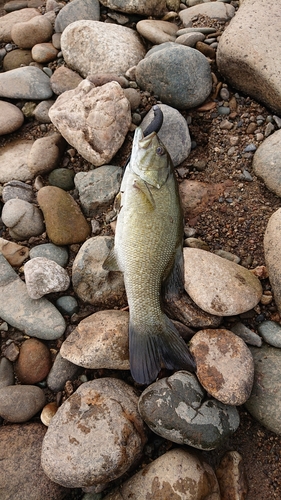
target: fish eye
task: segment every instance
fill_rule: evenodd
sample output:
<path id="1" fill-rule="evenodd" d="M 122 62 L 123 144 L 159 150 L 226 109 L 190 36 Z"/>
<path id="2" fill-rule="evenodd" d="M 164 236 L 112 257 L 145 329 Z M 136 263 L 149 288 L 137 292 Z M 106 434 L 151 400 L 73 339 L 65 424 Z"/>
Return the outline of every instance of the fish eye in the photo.
<path id="1" fill-rule="evenodd" d="M 158 146 L 156 150 L 156 154 L 160 156 L 164 155 L 165 153 L 165 151 L 163 147 L 162 146 Z"/>

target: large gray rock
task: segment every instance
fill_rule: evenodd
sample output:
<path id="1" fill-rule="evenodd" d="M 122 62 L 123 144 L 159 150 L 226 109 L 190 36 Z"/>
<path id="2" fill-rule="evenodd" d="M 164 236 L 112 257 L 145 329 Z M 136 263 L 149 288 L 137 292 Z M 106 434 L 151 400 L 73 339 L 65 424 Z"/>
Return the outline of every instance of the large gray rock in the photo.
<path id="1" fill-rule="evenodd" d="M 145 55 L 145 49 L 138 34 L 132 29 L 114 24 L 109 24 L 97 21 L 92 21 L 82 20 L 73 22 L 64 31 L 61 38 L 61 47 L 65 61 L 69 67 L 79 72 L 85 78 L 89 75 L 101 72 L 106 73 L 110 73 L 125 74 L 128 69 L 138 63 Z"/>
<path id="2" fill-rule="evenodd" d="M 113 10 L 124 12 L 130 14 L 135 14 L 143 16 L 154 16 L 159 17 L 165 14 L 167 10 L 166 5 L 166 0 L 112 0 L 101 0 L 101 4 Z"/>
<path id="3" fill-rule="evenodd" d="M 52 419 L 43 442 L 41 461 L 44 471 L 50 479 L 66 487 L 89 487 L 95 485 L 105 484 L 119 477 L 138 461 L 141 456 L 143 447 L 146 441 L 144 425 L 137 409 L 137 396 L 132 388 L 122 381 L 112 378 L 102 378 L 82 384 L 63 404 Z"/>
<path id="4" fill-rule="evenodd" d="M 274 295 L 274 299 L 279 312 L 281 313 L 281 265 L 280 261 L 281 243 L 281 207 L 271 216 L 268 222 L 266 230 L 264 236 L 264 249 L 266 265 L 268 270 L 269 278 L 273 291 Z"/>
<path id="5" fill-rule="evenodd" d="M 10 422 L 17 423 L 25 422 L 29 420 L 38 412 L 42 409 L 46 401 L 45 395 L 42 389 L 33 385 L 11 385 L 0 389 L 0 416 Z"/>
<path id="6" fill-rule="evenodd" d="M 217 52 L 217 61 L 219 70 L 224 77 L 232 86 L 266 105 L 277 113 L 281 114 L 281 92 L 280 83 L 281 61 L 279 56 L 281 39 L 280 22 L 280 4 L 274 0 L 244 0 L 231 22 L 224 32 L 220 39 Z"/>
<path id="7" fill-rule="evenodd" d="M 59 12 L 56 18 L 55 23 L 55 32 L 63 32 L 66 27 L 70 24 L 76 21 L 81 20 L 90 20 L 99 21 L 100 17 L 100 4 L 98 0 L 74 0 L 65 5 Z"/>
<path id="8" fill-rule="evenodd" d="M 179 109 L 188 109 L 202 104 L 211 92 L 212 83 L 210 66 L 205 56 L 198 51 L 192 48 L 168 42 L 159 46 L 138 63 L 136 70 L 136 80 L 139 86 L 146 91 L 154 93 L 164 103 Z"/>
<path id="9" fill-rule="evenodd" d="M 256 175 L 261 178 L 269 190 L 281 197 L 281 130 L 279 130 L 265 139 L 254 154 L 252 166 Z"/>
<path id="10" fill-rule="evenodd" d="M 50 84 L 50 79 L 46 74 L 37 67 L 33 66 L 26 66 L 7 71 L 0 74 L 0 96 L 13 99 L 42 100 L 51 98 L 53 94 Z"/>

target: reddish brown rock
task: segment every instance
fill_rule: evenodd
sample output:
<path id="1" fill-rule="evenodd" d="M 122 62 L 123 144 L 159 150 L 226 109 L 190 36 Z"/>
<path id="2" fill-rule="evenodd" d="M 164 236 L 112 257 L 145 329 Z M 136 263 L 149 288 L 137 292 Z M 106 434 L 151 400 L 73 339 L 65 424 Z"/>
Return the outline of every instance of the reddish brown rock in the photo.
<path id="1" fill-rule="evenodd" d="M 21 347 L 19 356 L 16 367 L 17 375 L 20 381 L 25 384 L 35 384 L 45 379 L 47 376 L 51 368 L 51 357 L 50 352 L 46 345 L 37 339 L 32 338 L 27 340 L 23 343 Z"/>
<path id="2" fill-rule="evenodd" d="M 216 474 L 218 481 L 220 489 L 221 496 L 221 500 L 246 500 L 247 498 L 248 489 L 246 476 L 243 464 L 242 456 L 236 451 L 230 451 L 225 453 L 225 454 L 221 460 L 219 465 L 216 470 Z"/>

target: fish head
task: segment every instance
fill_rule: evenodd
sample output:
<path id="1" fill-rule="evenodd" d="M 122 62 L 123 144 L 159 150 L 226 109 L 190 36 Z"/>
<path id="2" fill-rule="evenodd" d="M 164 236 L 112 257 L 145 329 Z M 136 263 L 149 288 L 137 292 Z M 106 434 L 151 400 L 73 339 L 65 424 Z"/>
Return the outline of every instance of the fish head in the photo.
<path id="1" fill-rule="evenodd" d="M 164 145 L 158 137 L 156 132 L 153 132 L 147 136 L 145 138 L 142 130 L 139 126 L 135 131 L 130 162 L 130 167 L 132 171 L 148 184 L 158 189 L 160 189 L 166 182 L 168 177 L 171 173 L 173 168 L 170 156 Z"/>

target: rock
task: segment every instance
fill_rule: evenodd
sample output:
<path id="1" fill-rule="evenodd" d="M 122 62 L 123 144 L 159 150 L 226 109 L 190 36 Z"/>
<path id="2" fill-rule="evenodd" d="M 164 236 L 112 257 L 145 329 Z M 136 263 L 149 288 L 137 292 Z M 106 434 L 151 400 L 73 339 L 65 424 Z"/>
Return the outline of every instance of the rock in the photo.
<path id="1" fill-rule="evenodd" d="M 188 126 L 186 121 L 179 111 L 171 107 L 164 104 L 158 104 L 163 113 L 163 123 L 159 132 L 158 135 L 160 139 L 164 144 L 170 155 L 174 166 L 176 167 L 188 157 L 191 149 L 191 141 Z M 154 114 L 152 108 L 142 121 L 141 126 L 143 131 L 152 121 Z M 171 129 L 174 132 L 171 134 Z"/>
<path id="2" fill-rule="evenodd" d="M 55 261 L 59 266 L 66 267 L 68 260 L 68 252 L 67 248 L 57 246 L 51 243 L 44 244 L 38 245 L 30 249 L 30 259 L 37 257 L 43 257 Z"/>
<path id="3" fill-rule="evenodd" d="M 46 16 L 40 15 L 32 18 L 27 21 L 19 22 L 12 27 L 11 34 L 12 39 L 16 45 L 20 48 L 25 49 L 31 49 L 35 45 L 39 43 L 47 42 L 51 39 L 53 31 L 52 24 Z"/>
<path id="4" fill-rule="evenodd" d="M 254 154 L 252 165 L 255 173 L 258 177 L 262 179 L 265 184 L 270 191 L 274 192 L 277 196 L 281 196 L 281 161 L 280 157 L 281 153 L 281 148 L 280 144 L 281 138 L 281 130 L 279 130 L 265 139 Z"/>
<path id="5" fill-rule="evenodd" d="M 60 352 L 62 357 L 75 364 L 85 368 L 96 369 L 100 368 L 126 370 L 130 370 L 128 339 L 129 317 L 128 311 L 108 310 L 97 312 L 82 320 L 76 328 L 67 338 L 62 345 Z"/>
<path id="6" fill-rule="evenodd" d="M 32 418 L 36 413 L 42 409 L 46 401 L 44 393 L 39 387 L 32 385 L 12 385 L 0 389 L 0 416 L 6 420 L 13 423 L 18 423 L 25 422 Z"/>
<path id="7" fill-rule="evenodd" d="M 3 184 L 14 180 L 23 181 L 29 180 L 33 177 L 27 165 L 27 158 L 34 141 L 26 139 L 17 139 L 10 142 L 0 148 L 0 183 Z"/>
<path id="8" fill-rule="evenodd" d="M 255 375 L 253 388 L 251 396 L 245 404 L 246 408 L 253 417 L 265 427 L 275 433 L 281 435 L 280 407 L 281 405 L 281 393 L 280 380 L 281 374 L 280 370 L 281 366 L 281 350 L 264 344 L 260 348 L 250 347 L 254 361 Z"/>
<path id="9" fill-rule="evenodd" d="M 102 213 L 109 208 L 113 204 L 114 200 L 120 189 L 123 172 L 122 168 L 110 165 L 104 165 L 96 169 L 86 172 L 78 172 L 75 176 L 74 181 L 79 193 L 79 198 L 84 212 L 87 216 L 94 217 Z"/>
<path id="10" fill-rule="evenodd" d="M 0 482 L 1 496 L 2 500 L 21 500 L 25 499 L 32 500 L 41 500 L 45 499 L 60 500 L 64 500 L 69 493 L 70 496 L 72 492 L 51 481 L 44 473 L 40 464 L 41 448 L 46 429 L 41 423 L 33 422 L 32 423 L 7 425 L 0 427 L 0 439 L 1 473 Z"/>
<path id="11" fill-rule="evenodd" d="M 262 344 L 262 340 L 260 336 L 240 322 L 237 322 L 232 326 L 230 330 L 238 336 L 246 343 L 255 346 L 260 347 Z"/>
<path id="12" fill-rule="evenodd" d="M 104 500 L 128 500 L 137 498 L 140 499 L 152 497 L 156 499 L 182 499 L 199 500 L 204 498 L 212 500 L 220 500 L 220 495 L 219 488 L 216 477 L 212 468 L 198 457 L 186 450 L 176 448 L 167 452 L 146 466 L 127 480 L 120 486 L 104 497 Z"/>
<path id="13" fill-rule="evenodd" d="M 98 0 L 73 0 L 73 1 L 65 5 L 59 12 L 56 18 L 55 23 L 55 32 L 63 32 L 66 27 L 70 24 L 76 21 L 81 20 L 87 20 L 100 21 L 100 4 Z"/>
<path id="14" fill-rule="evenodd" d="M 79 305 L 77 301 L 74 296 L 68 295 L 66 296 L 62 296 L 57 299 L 55 303 L 56 306 L 60 312 L 64 315 L 66 315 L 71 316 L 79 311 Z"/>
<path id="15" fill-rule="evenodd" d="M 190 342 L 190 351 L 194 357 L 196 362 L 197 368 L 196 374 L 201 384 L 209 394 L 224 404 L 238 406 L 245 403 L 250 396 L 253 384 L 254 370 L 254 365 L 251 353 L 244 341 L 228 330 L 224 329 L 206 329 L 198 332 L 193 336 Z"/>
<path id="16" fill-rule="evenodd" d="M 132 112 L 133 111 L 137 110 L 137 108 L 139 108 L 141 101 L 141 96 L 139 91 L 135 89 L 131 88 L 126 88 L 124 89 L 124 93 L 130 104 Z"/>
<path id="17" fill-rule="evenodd" d="M 117 82 L 110 82 L 100 87 L 96 87 L 87 79 L 80 83 L 76 89 L 65 92 L 58 97 L 54 105 L 50 108 L 49 115 L 51 120 L 66 140 L 70 144 L 76 149 L 81 156 L 96 166 L 104 164 L 111 160 L 123 143 L 131 123 L 131 115 L 129 103 L 125 96 L 123 91 Z"/>
<path id="18" fill-rule="evenodd" d="M 244 469 L 242 456 L 236 451 L 229 451 L 224 454 L 215 472 L 218 480 L 222 500 L 226 499 L 237 500 L 246 500 L 248 492 L 247 477 Z"/>
<path id="19" fill-rule="evenodd" d="M 281 248 L 280 231 L 281 213 L 281 209 L 278 209 L 270 218 L 268 222 L 266 230 L 264 236 L 264 248 L 265 260 L 271 286 L 273 291 L 275 303 L 277 307 L 279 312 L 281 312 L 281 290 L 280 267 L 280 257 L 279 259 Z"/>
<path id="20" fill-rule="evenodd" d="M 65 322 L 63 318 L 56 308 L 45 298 L 39 299 L 35 301 L 30 298 L 27 292 L 25 283 L 21 279 L 6 260 L 2 254 L 0 254 L 0 291 L 1 295 L 0 308 L 0 317 L 12 326 L 22 331 L 29 336 L 49 340 L 57 339 L 64 333 L 65 327 Z"/>
<path id="21" fill-rule="evenodd" d="M 0 136 L 11 133 L 19 129 L 24 121 L 24 116 L 21 110 L 16 106 L 8 102 L 0 101 Z"/>
<path id="22" fill-rule="evenodd" d="M 25 22 L 31 19 L 36 16 L 41 16 L 38 10 L 34 8 L 24 8 L 18 11 L 11 12 L 0 18 L 0 42 L 12 42 L 11 31 L 13 26 L 20 22 Z"/>
<path id="23" fill-rule="evenodd" d="M 281 64 L 278 56 L 280 36 L 279 28 L 279 11 L 278 6 L 274 0 L 269 0 L 266 4 L 261 0 L 248 0 L 241 5 L 232 21 L 221 36 L 217 52 L 217 62 L 219 70 L 229 84 L 235 88 L 263 103 L 277 114 L 281 114 L 281 99 L 280 78 Z M 270 50 L 271 57 L 267 58 Z M 277 38 L 274 34 L 277 29 Z"/>
<path id="24" fill-rule="evenodd" d="M 186 33 L 181 35 L 176 38 L 175 42 L 186 46 L 193 47 L 193 49 L 198 41 L 202 41 L 205 39 L 205 35 L 202 33 L 198 32 L 194 32 L 192 33 Z"/>
<path id="25" fill-rule="evenodd" d="M 35 257 L 24 264 L 24 270 L 27 292 L 32 299 L 38 299 L 49 293 L 61 292 L 67 290 L 70 284 L 70 278 L 66 270 L 55 262 L 44 257 Z"/>
<path id="26" fill-rule="evenodd" d="M 235 9 L 233 6 L 223 2 L 217 1 L 218 2 L 202 3 L 199 5 L 195 5 L 188 8 L 180 11 L 179 14 L 180 19 L 184 26 L 189 27 L 191 22 L 193 18 L 199 15 L 207 16 L 212 19 L 217 19 L 222 21 L 226 21 L 231 19 L 235 14 Z"/>
<path id="27" fill-rule="evenodd" d="M 40 418 L 43 424 L 48 427 L 51 421 L 51 420 L 57 411 L 58 408 L 56 402 L 51 402 L 44 406 L 44 407 L 41 413 Z"/>
<path id="28" fill-rule="evenodd" d="M 60 161 L 65 148 L 65 142 L 60 133 L 53 133 L 53 135 L 45 136 L 36 140 L 33 144 L 28 156 L 27 163 L 28 167 L 30 171 L 34 177 L 37 175 L 47 173 L 57 167 Z"/>
<path id="29" fill-rule="evenodd" d="M 165 0 L 151 0 L 148 2 L 144 0 L 132 0 L 128 1 L 118 0 L 102 0 L 101 4 L 111 9 L 130 14 L 135 14 L 145 16 L 151 16 L 160 17 L 165 14 L 167 9 Z"/>
<path id="30" fill-rule="evenodd" d="M 22 200 L 24 200 L 32 204 L 35 200 L 34 192 L 33 191 L 32 186 L 23 182 L 15 180 L 6 183 L 3 188 L 2 194 L 2 198 L 5 204 L 8 200 L 15 198 L 18 198 Z"/>
<path id="31" fill-rule="evenodd" d="M 16 371 L 19 381 L 23 384 L 35 384 L 45 379 L 50 371 L 52 365 L 50 352 L 47 346 L 42 342 L 37 339 L 32 338 L 24 341 L 20 349 L 20 353 L 16 365 Z"/>
<path id="32" fill-rule="evenodd" d="M 4 9 L 6 12 L 7 13 L 13 12 L 13 11 L 22 9 L 27 7 L 28 1 L 26 0 L 11 0 L 6 3 L 4 3 Z"/>
<path id="33" fill-rule="evenodd" d="M 258 325 L 258 331 L 264 340 L 266 342 L 270 345 L 277 348 L 281 348 L 281 327 L 278 323 L 273 321 L 267 320 L 268 321 L 264 321 Z"/>
<path id="34" fill-rule="evenodd" d="M 56 245 L 65 245 L 83 242 L 90 235 L 90 228 L 79 207 L 70 194 L 57 187 L 51 186 L 45 186 L 38 191 L 38 202 L 42 210 L 44 215 L 47 233 L 51 241 Z"/>
<path id="35" fill-rule="evenodd" d="M 230 185 L 229 179 L 223 182 L 217 183 L 212 183 L 202 182 L 194 180 L 184 179 L 179 185 L 180 196 L 184 213 L 184 217 L 190 220 L 196 217 L 201 213 L 205 211 L 206 207 L 222 196 L 225 190 L 229 189 Z"/>
<path id="36" fill-rule="evenodd" d="M 53 365 L 48 375 L 47 380 L 47 384 L 50 390 L 54 391 L 56 393 L 64 389 L 65 383 L 69 380 L 73 380 L 78 375 L 81 370 L 81 368 L 61 356 L 60 352 L 58 352 Z"/>
<path id="37" fill-rule="evenodd" d="M 0 96 L 13 99 L 40 100 L 48 99 L 52 97 L 52 91 L 50 85 L 49 77 L 37 67 L 33 66 L 29 66 L 25 67 L 22 67 L 5 72 L 0 74 Z"/>
<path id="38" fill-rule="evenodd" d="M 165 44 L 161 51 L 161 44 L 157 50 L 149 54 L 137 64 L 136 71 L 136 79 L 137 83 L 142 89 L 155 94 L 162 102 L 178 109 L 186 109 L 195 107 L 204 102 L 210 93 L 212 85 L 210 67 L 206 58 L 197 50 L 177 44 L 167 45 Z"/>
<path id="39" fill-rule="evenodd" d="M 109 277 L 109 271 L 103 268 L 104 262 L 114 245 L 114 238 L 106 236 L 96 236 L 87 240 L 82 246 L 77 254 L 73 263 L 72 274 L 72 281 L 74 290 L 78 297 L 85 302 L 90 303 L 98 307 L 107 308 L 112 308 L 118 305 L 125 305 L 125 287 L 122 273 L 117 271 L 110 271 L 110 280 Z"/>
<path id="40" fill-rule="evenodd" d="M 52 171 L 48 177 L 48 180 L 50 185 L 58 187 L 66 191 L 73 190 L 75 187 L 74 180 L 75 174 L 74 170 L 71 170 L 67 168 L 57 168 Z"/>
<path id="41" fill-rule="evenodd" d="M 206 394 L 193 373 L 180 371 L 169 377 L 161 379 L 150 385 L 142 393 L 139 400 L 139 410 L 142 417 L 151 430 L 155 433 L 170 441 L 194 447 L 198 449 L 209 450 L 214 449 L 221 445 L 225 439 L 239 427 L 239 415 L 235 407 L 225 405 L 213 399 L 206 399 Z"/>
<path id="42" fill-rule="evenodd" d="M 2 357 L 0 360 L 0 390 L 4 387 L 10 386 L 14 384 L 14 375 L 13 366 L 12 362 L 7 359 L 6 357 Z"/>
<path id="43" fill-rule="evenodd" d="M 111 378 L 103 378 L 82 384 L 61 406 L 51 421 L 44 439 L 42 449 L 41 463 L 44 471 L 50 479 L 66 487 L 88 487 L 94 485 L 105 484 L 122 475 L 134 464 L 139 460 L 146 440 L 143 423 L 137 411 L 137 397 L 133 389 L 123 381 Z"/>
<path id="44" fill-rule="evenodd" d="M 58 50 L 54 47 L 52 43 L 41 43 L 34 45 L 31 52 L 33 60 L 37 62 L 38 63 L 46 64 L 56 59 L 58 52 Z"/>
<path id="45" fill-rule="evenodd" d="M 251 271 L 235 263 L 204 250 L 187 247 L 183 249 L 185 268 L 185 290 L 199 307 L 209 313 L 220 316 L 226 316 L 237 315 L 250 310 L 258 304 L 262 294 L 262 288 L 259 280 Z"/>
<path id="46" fill-rule="evenodd" d="M 83 80 L 79 74 L 64 66 L 59 66 L 54 72 L 50 79 L 51 88 L 55 94 L 59 95 L 67 91 L 75 89 L 78 85 Z M 66 5 L 71 5 L 70 3 Z"/>
<path id="47" fill-rule="evenodd" d="M 38 104 L 34 110 L 34 118 L 41 123 L 51 123 L 51 121 L 49 117 L 49 111 L 50 107 L 54 104 L 54 100 L 49 100 L 47 101 L 42 101 Z"/>
<path id="48" fill-rule="evenodd" d="M 159 44 L 164 43 L 170 41 L 176 41 L 176 33 L 178 29 L 177 25 L 166 21 L 152 20 L 146 19 L 138 22 L 136 28 L 140 35 L 154 44 Z"/>
<path id="49" fill-rule="evenodd" d="M 28 258 L 29 252 L 29 248 L 11 241 L 0 238 L 0 251 L 7 260 L 11 266 L 20 267 L 24 260 Z"/>
<path id="50" fill-rule="evenodd" d="M 2 219 L 4 223 L 9 229 L 9 233 L 11 237 L 17 240 L 23 240 L 32 236 L 36 236 L 42 234 L 44 230 L 44 224 L 41 211 L 35 206 L 28 202 L 20 199 L 10 199 L 4 205 L 2 213 Z"/>
<path id="51" fill-rule="evenodd" d="M 5 55 L 3 62 L 3 69 L 5 72 L 14 69 L 18 68 L 22 66 L 29 66 L 29 65 L 32 61 L 31 50 L 17 49 L 15 49 Z"/>
<path id="52" fill-rule="evenodd" d="M 61 38 L 61 47 L 65 61 L 70 68 L 77 71 L 85 78 L 90 74 L 95 74 L 101 72 L 117 73 L 120 75 L 125 74 L 129 68 L 136 65 L 145 55 L 145 49 L 137 33 L 132 29 L 114 24 L 109 24 L 96 21 L 81 20 L 73 22 L 64 31 Z"/>

